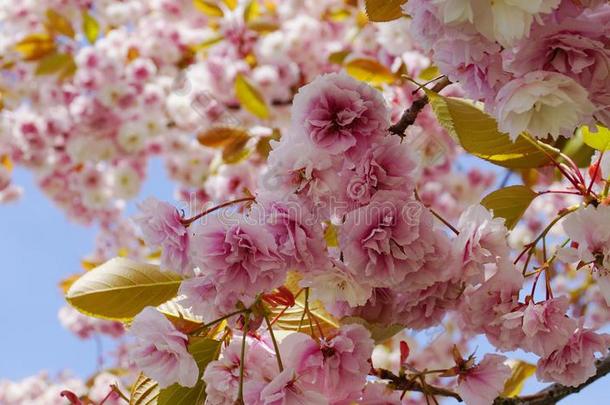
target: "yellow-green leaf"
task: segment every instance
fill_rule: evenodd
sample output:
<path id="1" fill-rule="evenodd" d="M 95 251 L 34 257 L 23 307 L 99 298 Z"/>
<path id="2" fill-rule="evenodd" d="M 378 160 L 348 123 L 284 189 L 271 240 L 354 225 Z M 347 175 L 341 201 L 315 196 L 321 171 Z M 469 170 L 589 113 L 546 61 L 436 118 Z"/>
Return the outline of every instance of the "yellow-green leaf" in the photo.
<path id="1" fill-rule="evenodd" d="M 205 388 L 205 384 L 201 378 L 202 374 L 209 363 L 217 359 L 220 352 L 221 342 L 219 341 L 207 338 L 192 338 L 189 344 L 188 349 L 189 353 L 193 356 L 198 365 L 200 374 L 196 385 L 191 388 L 181 386 L 176 384 L 161 390 L 157 402 L 158 405 L 203 405 L 206 397 Z"/>
<path id="2" fill-rule="evenodd" d="M 159 266 L 137 262 L 123 258 L 114 258 L 86 273 L 71 285 L 66 295 L 67 302 L 80 311 L 91 316 L 101 318 L 128 321 L 148 306 L 157 306 L 162 304 L 176 296 L 182 279 L 177 273 L 161 271 Z"/>
<path id="3" fill-rule="evenodd" d="M 209 16 L 214 17 L 223 17 L 224 13 L 222 9 L 212 1 L 202 0 L 193 0 L 193 3 L 196 9 Z"/>
<path id="4" fill-rule="evenodd" d="M 130 394 L 129 405 L 156 405 L 158 396 L 160 391 L 157 382 L 153 380 L 141 373 L 131 389 Z"/>
<path id="5" fill-rule="evenodd" d="M 338 236 L 336 227 L 330 222 L 328 222 L 324 233 L 324 237 L 328 247 L 338 247 L 339 243 L 338 240 Z"/>
<path id="6" fill-rule="evenodd" d="M 258 89 L 257 89 L 240 73 L 236 76 L 235 85 L 235 90 L 236 96 L 243 108 L 245 109 L 257 117 L 262 119 L 266 119 L 269 117 L 270 113 L 269 109 L 264 99 Z"/>
<path id="7" fill-rule="evenodd" d="M 29 61 L 37 60 L 55 51 L 56 46 L 52 37 L 45 33 L 35 33 L 27 36 L 15 45 L 15 50 L 22 54 L 24 60 Z"/>
<path id="8" fill-rule="evenodd" d="M 548 156 L 524 137 L 520 136 L 513 142 L 507 134 L 499 131 L 496 120 L 476 106 L 465 100 L 441 96 L 427 89 L 426 93 L 439 122 L 444 127 L 455 137 L 467 152 L 497 165 L 514 169 L 539 167 L 547 164 L 551 161 Z"/>
<path id="9" fill-rule="evenodd" d="M 258 0 L 251 0 L 247 5 L 244 10 L 244 22 L 249 23 L 258 18 L 261 14 L 260 6 L 258 2 Z"/>
<path id="10" fill-rule="evenodd" d="M 191 310 L 182 306 L 179 302 L 179 298 L 168 301 L 156 308 L 167 317 L 174 326 L 177 329 L 186 334 L 190 334 L 203 326 L 203 319 L 201 316 L 193 314 Z"/>
<path id="11" fill-rule="evenodd" d="M 431 65 L 419 72 L 419 79 L 425 81 L 429 81 L 434 79 L 440 76 L 442 74 L 441 73 L 437 66 L 433 65 Z"/>
<path id="12" fill-rule="evenodd" d="M 396 78 L 389 68 L 372 59 L 358 58 L 360 59 L 354 59 L 346 63 L 345 68 L 346 72 L 351 76 L 359 80 L 370 83 L 374 85 L 387 84 L 393 83 L 396 79 Z"/>
<path id="13" fill-rule="evenodd" d="M 99 24 L 95 18 L 93 18 L 88 12 L 84 11 L 82 16 L 83 20 L 83 30 L 84 34 L 88 41 L 92 44 L 95 42 L 98 37 L 100 32 L 100 28 Z"/>
<path id="14" fill-rule="evenodd" d="M 350 53 L 350 51 L 349 50 L 345 50 L 343 51 L 339 51 L 331 53 L 328 58 L 329 62 L 340 65 L 342 65 L 345 60 Z"/>
<path id="15" fill-rule="evenodd" d="M 610 130 L 603 126 L 597 124 L 597 132 L 592 132 L 588 126 L 584 126 L 579 129 L 579 131 L 582 135 L 585 143 L 591 147 L 597 150 L 601 151 L 605 151 L 610 150 Z"/>
<path id="16" fill-rule="evenodd" d="M 365 0 L 366 12 L 370 21 L 379 22 L 391 21 L 399 18 L 403 16 L 401 6 L 407 2 L 407 0 Z"/>
<path id="17" fill-rule="evenodd" d="M 47 20 L 46 24 L 49 31 L 61 34 L 71 38 L 75 38 L 75 32 L 70 21 L 62 15 L 51 9 L 46 11 Z"/>
<path id="18" fill-rule="evenodd" d="M 231 10 L 235 10 L 238 4 L 238 1 L 236 0 L 223 0 L 223 3 Z"/>
<path id="19" fill-rule="evenodd" d="M 511 364 L 512 372 L 511 377 L 507 380 L 504 387 L 504 391 L 502 392 L 501 396 L 506 397 L 513 397 L 518 396 L 521 392 L 523 388 L 525 381 L 530 377 L 536 372 L 536 366 L 532 364 L 519 360 Z"/>
<path id="20" fill-rule="evenodd" d="M 570 157 L 579 167 L 584 168 L 588 167 L 591 163 L 591 158 L 596 150 L 585 143 L 581 131 L 577 131 L 573 137 L 567 139 L 560 137 L 557 142 L 555 142 L 553 146 L 561 150 L 566 155 Z"/>
<path id="21" fill-rule="evenodd" d="M 500 217 L 506 219 L 506 228 L 512 229 L 518 222 L 532 201 L 538 194 L 527 187 L 520 185 L 516 185 L 499 189 L 487 195 L 480 203 L 490 210 L 492 210 L 495 217 Z"/>
<path id="22" fill-rule="evenodd" d="M 72 55 L 68 54 L 58 53 L 53 53 L 46 56 L 40 60 L 35 71 L 36 75 L 48 75 L 57 73 L 61 71 L 70 67 L 73 62 Z"/>

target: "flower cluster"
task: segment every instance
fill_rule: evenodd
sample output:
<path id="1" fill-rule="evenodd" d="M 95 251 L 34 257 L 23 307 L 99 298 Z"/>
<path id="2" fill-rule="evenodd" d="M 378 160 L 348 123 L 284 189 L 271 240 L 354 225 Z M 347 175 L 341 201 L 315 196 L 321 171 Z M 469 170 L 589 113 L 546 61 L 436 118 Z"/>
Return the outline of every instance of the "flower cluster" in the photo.
<path id="1" fill-rule="evenodd" d="M 510 134 L 514 140 L 524 130 L 539 138 L 562 135 L 569 136 L 578 125 L 596 120 L 606 125 L 610 125 L 610 102 L 607 89 L 610 84 L 608 69 L 610 62 L 610 6 L 605 2 L 580 2 L 553 0 L 544 0 L 535 2 L 503 0 L 491 3 L 477 0 L 417 0 L 408 2 L 404 9 L 413 17 L 411 32 L 425 50 L 429 52 L 441 71 L 452 80 L 460 83 L 470 98 L 484 101 L 487 110 L 493 113 L 498 120 L 500 129 Z"/>

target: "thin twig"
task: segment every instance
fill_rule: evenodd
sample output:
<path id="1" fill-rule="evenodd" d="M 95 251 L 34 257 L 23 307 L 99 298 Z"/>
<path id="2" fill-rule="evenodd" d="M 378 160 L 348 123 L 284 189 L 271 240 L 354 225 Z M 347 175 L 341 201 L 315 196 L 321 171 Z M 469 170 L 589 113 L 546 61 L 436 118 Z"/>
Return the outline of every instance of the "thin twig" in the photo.
<path id="1" fill-rule="evenodd" d="M 394 134 L 404 138 L 406 129 L 416 121 L 417 117 L 429 101 L 427 95 L 425 95 L 413 101 L 412 105 L 404 111 L 398 122 L 389 127 L 389 131 Z M 446 87 L 451 83 L 447 77 L 444 77 L 439 80 L 431 90 L 437 93 Z"/>

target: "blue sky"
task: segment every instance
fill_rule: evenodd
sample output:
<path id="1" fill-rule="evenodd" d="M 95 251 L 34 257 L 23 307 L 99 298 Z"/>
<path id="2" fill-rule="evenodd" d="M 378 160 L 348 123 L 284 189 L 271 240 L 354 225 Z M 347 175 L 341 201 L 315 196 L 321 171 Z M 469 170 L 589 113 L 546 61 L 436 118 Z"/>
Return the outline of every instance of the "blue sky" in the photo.
<path id="1" fill-rule="evenodd" d="M 20 379 L 44 370 L 54 374 L 66 369 L 84 378 L 96 370 L 97 345 L 93 340 L 81 341 L 60 325 L 57 318 L 57 312 L 64 302 L 57 284 L 60 279 L 79 271 L 81 258 L 92 250 L 96 230 L 68 222 L 64 214 L 51 203 L 35 186 L 32 175 L 24 170 L 16 169 L 13 180 L 25 188 L 25 195 L 17 204 L 0 205 L 0 275 L 0 326 L 0 379 Z M 159 161 L 151 163 L 148 179 L 144 186 L 139 199 L 151 196 L 171 201 L 173 186 L 167 178 Z M 561 405 L 574 405 L 607 399 L 607 381 L 600 381 L 585 389 L 582 393 L 562 401 Z M 525 387 L 530 393 L 541 387 L 532 380 Z M 486 342 L 480 341 L 477 353 L 483 353 L 490 348 Z M 105 340 L 104 349 L 109 349 L 111 344 Z M 127 212 L 134 212 L 132 203 Z M 526 355 L 520 354 L 519 358 L 528 359 Z"/>

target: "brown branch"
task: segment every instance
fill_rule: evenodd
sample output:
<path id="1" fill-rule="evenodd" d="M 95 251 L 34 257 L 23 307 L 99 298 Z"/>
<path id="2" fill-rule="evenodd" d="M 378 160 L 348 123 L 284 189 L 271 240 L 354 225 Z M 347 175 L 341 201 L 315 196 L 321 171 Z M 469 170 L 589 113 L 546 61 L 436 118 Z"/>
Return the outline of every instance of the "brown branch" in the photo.
<path id="1" fill-rule="evenodd" d="M 501 397 L 496 398 L 492 405 L 552 405 L 572 394 L 578 393 L 584 388 L 605 376 L 610 374 L 610 354 L 606 357 L 596 361 L 596 374 L 581 384 L 576 387 L 565 386 L 560 384 L 553 384 L 534 394 L 511 398 Z M 396 390 L 421 392 L 431 395 L 454 398 L 459 402 L 463 401 L 461 397 L 457 393 L 442 387 L 427 385 L 425 391 L 420 383 L 408 379 L 404 376 L 398 376 L 387 370 L 381 369 L 377 369 L 374 374 L 381 379 L 389 381 L 389 385 Z"/>
<path id="2" fill-rule="evenodd" d="M 494 405 L 553 405 L 568 396 L 579 392 L 586 387 L 594 382 L 610 373 L 610 355 L 596 362 L 597 373 L 583 383 L 575 387 L 566 386 L 559 384 L 553 384 L 537 393 L 520 397 L 512 398 L 498 398 L 494 401 Z"/>
<path id="3" fill-rule="evenodd" d="M 389 131 L 399 136 L 403 137 L 407 128 L 414 123 L 418 115 L 428 102 L 429 98 L 425 95 L 414 101 L 410 107 L 404 111 L 398 122 L 389 127 Z M 451 83 L 447 77 L 444 77 L 439 80 L 431 90 L 434 92 L 439 92 Z"/>
<path id="4" fill-rule="evenodd" d="M 387 370 L 383 369 L 377 369 L 376 372 L 377 377 L 381 379 L 390 381 L 390 385 L 396 390 L 405 391 L 413 391 L 425 393 L 429 395 L 448 397 L 454 398 L 459 402 L 463 402 L 459 394 L 441 387 L 430 385 L 426 385 L 425 390 L 420 383 L 414 380 L 410 380 L 403 376 L 398 376 Z"/>

